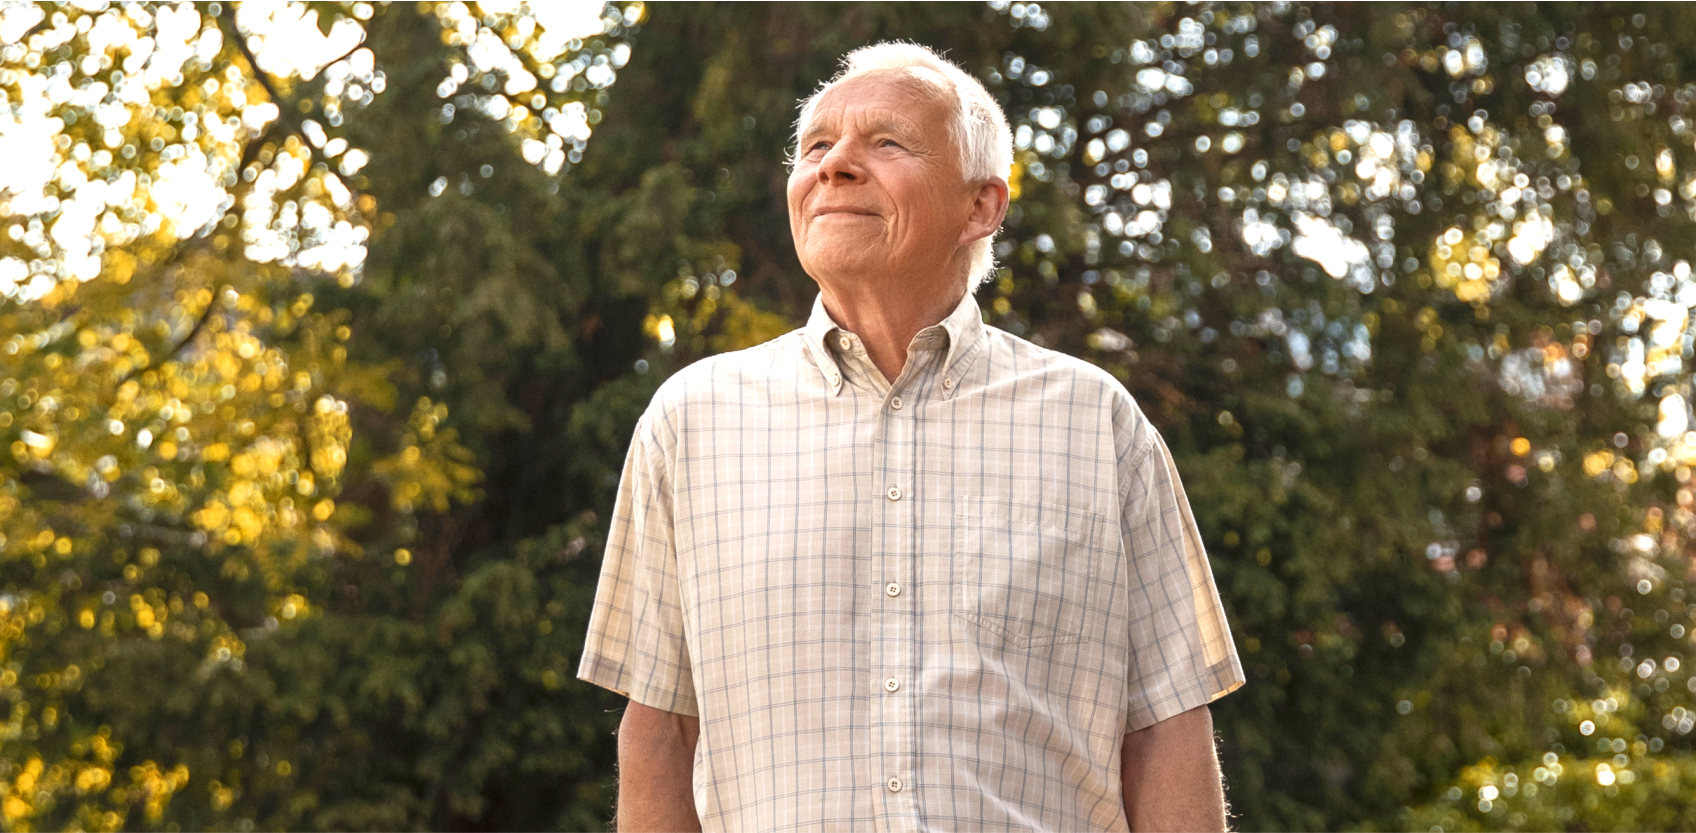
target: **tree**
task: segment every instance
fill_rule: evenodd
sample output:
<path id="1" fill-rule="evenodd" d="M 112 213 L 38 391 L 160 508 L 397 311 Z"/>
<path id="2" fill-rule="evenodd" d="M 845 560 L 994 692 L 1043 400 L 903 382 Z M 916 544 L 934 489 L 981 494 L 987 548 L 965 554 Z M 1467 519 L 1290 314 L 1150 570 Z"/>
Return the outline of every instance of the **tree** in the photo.
<path id="1" fill-rule="evenodd" d="M 1046 6 L 998 1 L 980 5 L 611 5 L 585 20 L 545 6 L 313 4 L 285 8 L 9 6 L 0 14 L 1 141 L 22 160 L 0 183 L 0 362 L 0 499 L 0 693 L 12 708 L 0 746 L 0 809 L 9 827 L 586 828 L 604 823 L 619 700 L 573 680 L 613 486 L 634 419 L 663 376 L 700 356 L 756 343 L 800 321 L 813 296 L 785 235 L 783 162 L 796 106 L 853 46 L 898 36 L 944 49 L 1002 98 L 1017 131 L 1016 201 L 996 250 L 1002 269 L 979 293 L 988 322 L 1100 364 L 1124 382 L 1174 447 L 1251 682 L 1215 705 L 1232 805 L 1243 828 L 1651 826 L 1685 824 L 1691 708 L 1685 654 L 1691 513 L 1688 360 L 1692 135 L 1681 7 Z"/>

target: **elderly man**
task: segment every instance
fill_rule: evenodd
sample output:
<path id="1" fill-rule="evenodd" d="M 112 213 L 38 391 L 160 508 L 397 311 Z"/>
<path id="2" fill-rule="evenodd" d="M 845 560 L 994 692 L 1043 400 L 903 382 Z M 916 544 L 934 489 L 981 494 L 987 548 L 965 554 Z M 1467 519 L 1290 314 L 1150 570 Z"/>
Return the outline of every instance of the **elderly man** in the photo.
<path id="1" fill-rule="evenodd" d="M 1225 815 L 1208 704 L 1244 682 L 1205 555 L 1167 447 L 1121 386 L 1099 369 L 985 326 L 970 290 L 990 269 L 990 242 L 1007 211 L 1012 139 L 997 103 L 977 81 L 921 46 L 882 44 L 858 50 L 801 110 L 787 204 L 798 257 L 822 290 L 806 327 L 752 349 L 700 361 L 667 380 L 638 424 L 624 473 L 579 676 L 630 697 L 619 735 L 619 830 L 947 830 L 1224 829 Z"/>

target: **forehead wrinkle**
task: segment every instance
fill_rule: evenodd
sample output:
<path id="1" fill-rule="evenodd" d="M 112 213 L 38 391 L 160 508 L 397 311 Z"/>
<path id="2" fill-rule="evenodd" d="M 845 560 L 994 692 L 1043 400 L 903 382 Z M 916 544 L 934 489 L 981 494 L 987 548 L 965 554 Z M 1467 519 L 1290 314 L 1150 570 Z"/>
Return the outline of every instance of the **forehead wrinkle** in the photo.
<path id="1" fill-rule="evenodd" d="M 909 140 L 922 139 L 922 132 L 914 122 L 901 116 L 898 112 L 890 109 L 880 107 L 873 110 L 862 110 L 854 120 L 854 130 L 868 136 L 890 134 Z"/>
<path id="2" fill-rule="evenodd" d="M 901 69 L 882 69 L 872 70 L 835 82 L 820 93 L 808 114 L 799 138 L 808 139 L 820 131 L 820 125 L 828 114 L 838 117 L 848 106 L 832 101 L 839 99 L 844 89 L 854 86 L 867 86 L 867 82 L 881 82 L 871 89 L 900 89 L 923 102 L 922 106 L 942 105 L 945 110 L 950 106 L 952 88 L 945 86 L 947 79 L 922 67 L 909 67 Z M 891 123 L 876 125 L 878 129 L 895 130 L 910 138 L 923 136 L 923 131 L 915 121 L 901 117 L 900 111 L 881 103 L 875 108 L 862 108 L 861 113 L 868 109 L 880 109 L 896 117 Z"/>
<path id="3" fill-rule="evenodd" d="M 849 109 L 848 105 L 822 101 L 820 106 L 812 113 L 801 134 L 803 142 L 823 134 L 830 134 L 850 131 L 864 135 L 892 134 L 910 142 L 923 142 L 926 133 L 919 123 L 888 103 L 882 102 L 854 109 L 848 119 L 849 125 L 843 126 L 843 116 Z"/>

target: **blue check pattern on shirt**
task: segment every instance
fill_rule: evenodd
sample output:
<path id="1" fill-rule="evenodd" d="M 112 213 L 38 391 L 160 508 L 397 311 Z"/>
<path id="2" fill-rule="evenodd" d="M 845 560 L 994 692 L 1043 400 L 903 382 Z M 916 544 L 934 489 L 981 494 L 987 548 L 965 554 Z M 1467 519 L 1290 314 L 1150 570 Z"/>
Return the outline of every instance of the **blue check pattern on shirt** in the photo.
<path id="1" fill-rule="evenodd" d="M 1118 756 L 1123 735 L 1219 698 L 1244 681 L 1202 544 L 1169 450 L 1121 385 L 1096 367 L 985 326 L 969 294 L 945 321 L 916 335 L 900 379 L 887 383 L 854 335 L 838 328 L 818 302 L 807 327 L 757 347 L 700 361 L 667 380 L 640 421 L 626 463 L 579 676 L 652 707 L 700 718 L 693 797 L 707 830 L 1124 830 Z"/>

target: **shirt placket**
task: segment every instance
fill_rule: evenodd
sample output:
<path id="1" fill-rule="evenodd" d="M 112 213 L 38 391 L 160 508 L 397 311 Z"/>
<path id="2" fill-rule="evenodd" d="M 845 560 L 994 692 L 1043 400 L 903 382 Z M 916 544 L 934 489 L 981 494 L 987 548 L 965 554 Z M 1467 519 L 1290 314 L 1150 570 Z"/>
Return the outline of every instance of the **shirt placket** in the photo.
<path id="1" fill-rule="evenodd" d="M 916 597 L 912 583 L 916 575 L 917 493 L 914 405 L 910 393 L 915 367 L 910 367 L 889 389 L 875 382 L 864 394 L 870 406 L 877 409 L 872 438 L 875 482 L 880 490 L 873 513 L 873 581 L 878 591 L 874 617 L 873 678 L 865 682 L 874 687 L 871 727 L 880 802 L 876 829 L 894 832 L 917 829 L 916 748 L 917 646 L 915 642 Z M 911 355 L 909 364 L 926 360 L 925 354 Z"/>

